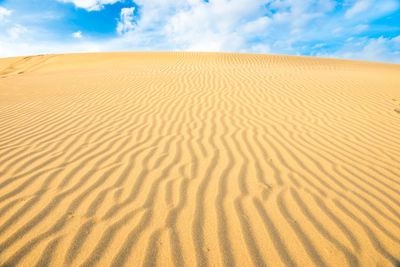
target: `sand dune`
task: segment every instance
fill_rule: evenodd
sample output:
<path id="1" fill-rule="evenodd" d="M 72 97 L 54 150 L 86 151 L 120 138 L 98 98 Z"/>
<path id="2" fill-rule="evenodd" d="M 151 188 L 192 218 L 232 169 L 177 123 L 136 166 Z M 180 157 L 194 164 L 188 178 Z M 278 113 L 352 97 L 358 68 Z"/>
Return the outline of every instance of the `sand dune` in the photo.
<path id="1" fill-rule="evenodd" d="M 49 55 L 0 59 L 0 266 L 323 266 L 400 266 L 400 65 L 301 57 L 219 53 L 161 53 L 120 53 Z"/>

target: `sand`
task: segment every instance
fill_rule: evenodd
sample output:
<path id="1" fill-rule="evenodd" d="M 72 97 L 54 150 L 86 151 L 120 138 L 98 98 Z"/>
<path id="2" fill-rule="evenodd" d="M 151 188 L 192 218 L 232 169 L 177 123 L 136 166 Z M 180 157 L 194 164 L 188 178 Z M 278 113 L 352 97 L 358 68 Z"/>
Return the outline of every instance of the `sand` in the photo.
<path id="1" fill-rule="evenodd" d="M 217 53 L 149 53 L 114 53 L 51 55 L 0 59 L 0 266 L 321 266 L 400 266 L 400 65 L 330 59 L 287 56 Z"/>

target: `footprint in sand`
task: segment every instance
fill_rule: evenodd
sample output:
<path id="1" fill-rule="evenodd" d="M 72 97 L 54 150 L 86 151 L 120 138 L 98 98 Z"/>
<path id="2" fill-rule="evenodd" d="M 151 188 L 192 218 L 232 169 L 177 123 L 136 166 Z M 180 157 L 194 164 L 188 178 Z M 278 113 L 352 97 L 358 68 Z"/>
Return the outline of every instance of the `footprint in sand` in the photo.
<path id="1" fill-rule="evenodd" d="M 397 99 L 393 99 L 393 101 L 397 102 L 400 106 L 400 98 L 395 98 Z M 395 108 L 394 111 L 398 113 L 400 113 L 400 108 Z"/>
<path id="2" fill-rule="evenodd" d="M 4 78 L 11 74 L 16 74 L 20 75 L 29 72 L 31 72 L 38 69 L 50 59 L 54 57 L 53 55 L 46 56 L 40 55 L 37 56 L 33 56 L 25 57 L 16 61 L 8 66 L 8 67 L 2 70 L 0 70 L 0 75 L 3 79 Z"/>

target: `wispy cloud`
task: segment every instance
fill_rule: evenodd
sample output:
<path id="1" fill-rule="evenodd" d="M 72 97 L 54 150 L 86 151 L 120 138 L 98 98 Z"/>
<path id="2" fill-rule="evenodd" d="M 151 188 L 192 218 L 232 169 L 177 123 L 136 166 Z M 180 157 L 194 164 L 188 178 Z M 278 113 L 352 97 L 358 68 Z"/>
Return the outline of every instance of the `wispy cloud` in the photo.
<path id="1" fill-rule="evenodd" d="M 31 50 L 14 48 L 22 45 L 21 40 L 12 41 L 11 34 L 2 37 L 0 28 L 0 56 L 21 54 L 23 50 L 31 53 L 40 50 L 55 52 L 99 51 L 172 50 L 202 51 L 250 52 L 337 57 L 392 62 L 400 62 L 399 50 L 395 43 L 395 38 L 400 35 L 399 0 L 348 0 L 344 1 L 326 0 L 162 0 L 58 0 L 59 3 L 72 3 L 70 11 L 62 16 L 81 16 L 87 19 L 87 29 L 84 23 L 79 25 L 80 30 L 72 34 L 74 38 L 62 39 L 62 36 L 71 36 L 71 31 L 48 38 L 43 38 L 44 33 L 48 31 L 46 26 L 33 28 L 25 21 L 18 21 L 17 16 L 3 15 L 14 19 L 8 22 L 6 29 L 10 29 L 17 25 L 29 25 L 29 31 L 23 35 L 30 39 L 29 46 Z M 114 10 L 113 16 L 107 25 L 113 28 L 113 36 L 98 38 L 94 35 L 92 18 L 109 16 L 109 10 Z M 16 42 L 15 46 L 11 46 L 11 51 L 4 52 L 6 44 Z M 15 10 L 16 15 L 22 10 L 8 6 L 6 10 Z M 42 39 L 37 38 L 35 32 L 42 31 Z M 81 38 L 83 30 L 86 38 Z"/>
<path id="2" fill-rule="evenodd" d="M 344 46 L 337 51 L 330 53 L 317 53 L 318 56 L 335 58 L 352 59 L 359 59 L 373 61 L 381 61 L 391 63 L 400 63 L 400 35 L 393 38 L 386 38 L 382 37 L 376 38 L 368 38 L 358 39 L 350 38 L 344 45 Z"/>
<path id="3" fill-rule="evenodd" d="M 11 15 L 12 11 L 7 9 L 3 7 L 0 7 L 0 21 L 1 21 L 6 17 Z"/>
<path id="4" fill-rule="evenodd" d="M 21 25 L 17 24 L 11 28 L 7 30 L 11 39 L 17 39 L 19 38 L 21 34 L 26 33 L 28 31 L 26 27 L 25 27 Z"/>
<path id="5" fill-rule="evenodd" d="M 121 10 L 120 17 L 120 21 L 118 22 L 117 29 L 118 34 L 120 34 L 120 35 L 124 33 L 134 29 L 134 15 L 133 15 L 135 8 L 133 7 L 129 8 L 122 8 Z"/>
<path id="6" fill-rule="evenodd" d="M 372 4 L 372 0 L 359 0 L 350 8 L 346 11 L 345 16 L 347 18 L 351 18 L 358 14 L 363 12 L 367 10 L 371 5 Z"/>

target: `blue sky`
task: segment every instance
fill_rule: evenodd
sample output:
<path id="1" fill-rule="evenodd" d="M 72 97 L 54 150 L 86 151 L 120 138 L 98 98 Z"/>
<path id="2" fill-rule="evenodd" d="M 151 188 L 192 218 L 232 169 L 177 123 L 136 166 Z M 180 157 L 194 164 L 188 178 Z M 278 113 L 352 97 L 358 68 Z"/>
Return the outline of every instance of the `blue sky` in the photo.
<path id="1" fill-rule="evenodd" d="M 78 0 L 0 0 L 0 57 L 55 53 L 114 51 L 208 51 L 241 52 L 315 56 L 342 58 L 396 63 L 400 63 L 400 0 L 242 0 Z"/>

